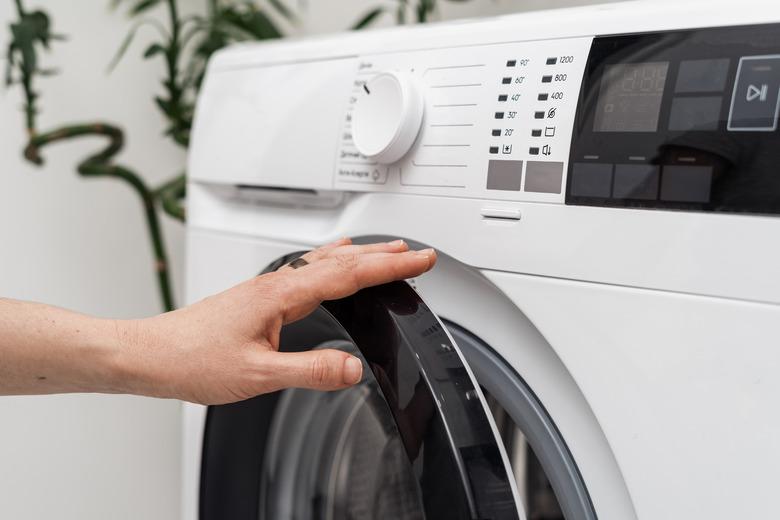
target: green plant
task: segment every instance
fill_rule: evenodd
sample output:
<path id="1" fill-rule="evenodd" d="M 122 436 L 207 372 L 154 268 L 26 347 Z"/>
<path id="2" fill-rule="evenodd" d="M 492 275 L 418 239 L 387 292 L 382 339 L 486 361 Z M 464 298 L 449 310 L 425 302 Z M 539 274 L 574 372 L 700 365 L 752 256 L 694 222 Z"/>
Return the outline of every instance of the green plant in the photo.
<path id="1" fill-rule="evenodd" d="M 408 0 L 395 0 L 394 4 L 380 5 L 368 11 L 353 25 L 353 29 L 361 29 L 370 26 L 384 15 L 389 14 L 394 16 L 396 23 L 400 25 L 405 24 L 411 19 L 417 23 L 427 23 L 437 11 L 437 0 L 418 0 L 415 2 Z M 452 2 L 463 3 L 469 0 L 448 0 Z"/>

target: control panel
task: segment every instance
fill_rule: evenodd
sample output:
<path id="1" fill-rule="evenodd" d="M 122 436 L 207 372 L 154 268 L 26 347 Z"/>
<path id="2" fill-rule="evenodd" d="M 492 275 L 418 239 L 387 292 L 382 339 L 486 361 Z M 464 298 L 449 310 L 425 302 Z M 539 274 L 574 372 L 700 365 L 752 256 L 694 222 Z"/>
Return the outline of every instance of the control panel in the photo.
<path id="1" fill-rule="evenodd" d="M 511 200 L 563 203 L 572 133 L 583 74 L 593 38 L 576 38 L 544 41 L 511 43 L 366 56 L 358 59 L 347 109 L 342 122 L 334 185 L 336 189 L 355 191 L 386 191 Z"/>
<path id="2" fill-rule="evenodd" d="M 777 126 L 780 115 L 780 24 L 769 24 L 596 37 L 589 57 L 573 137 L 567 196 L 567 204 L 614 207 L 764 214 L 780 214 L 780 133 Z"/>

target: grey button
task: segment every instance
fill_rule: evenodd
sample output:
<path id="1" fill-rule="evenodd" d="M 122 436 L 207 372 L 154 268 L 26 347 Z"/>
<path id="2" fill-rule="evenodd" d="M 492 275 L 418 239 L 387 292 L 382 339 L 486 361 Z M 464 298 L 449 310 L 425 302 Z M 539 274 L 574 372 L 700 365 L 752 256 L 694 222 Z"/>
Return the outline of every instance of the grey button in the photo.
<path id="1" fill-rule="evenodd" d="M 665 166 L 663 170 L 661 190 L 661 199 L 666 201 L 679 202 L 706 203 L 710 201 L 713 168 L 705 166 Z"/>
<path id="2" fill-rule="evenodd" d="M 636 165 L 624 164 L 620 164 L 615 166 L 615 173 L 613 191 L 613 197 L 621 199 L 630 199 L 653 200 L 657 199 L 658 194 L 659 170 L 658 166 L 638 164 Z"/>
<path id="3" fill-rule="evenodd" d="M 711 97 L 679 97 L 673 99 L 670 117 L 669 129 L 673 131 L 712 130 L 717 130 L 720 119 L 721 111 L 723 100 L 721 96 L 715 96 Z"/>
<path id="4" fill-rule="evenodd" d="M 726 85 L 731 60 L 727 58 L 721 59 L 690 60 L 681 62 L 675 89 L 676 93 L 717 92 L 722 92 Z"/>
<path id="5" fill-rule="evenodd" d="M 525 190 L 526 192 L 547 193 L 554 193 L 559 194 L 562 190 L 563 162 L 549 162 L 529 161 L 527 164 Z"/>
<path id="6" fill-rule="evenodd" d="M 487 182 L 486 189 L 491 190 L 520 191 L 521 187 L 523 161 L 507 160 L 489 160 Z"/>
<path id="7" fill-rule="evenodd" d="M 572 170 L 571 189 L 571 196 L 609 198 L 611 194 L 613 165 L 601 163 L 575 163 Z"/>
<path id="8" fill-rule="evenodd" d="M 772 56 L 744 57 L 740 59 L 737 78 L 733 94 L 728 127 L 729 131 L 774 131 L 777 127 L 780 104 L 780 55 Z"/>

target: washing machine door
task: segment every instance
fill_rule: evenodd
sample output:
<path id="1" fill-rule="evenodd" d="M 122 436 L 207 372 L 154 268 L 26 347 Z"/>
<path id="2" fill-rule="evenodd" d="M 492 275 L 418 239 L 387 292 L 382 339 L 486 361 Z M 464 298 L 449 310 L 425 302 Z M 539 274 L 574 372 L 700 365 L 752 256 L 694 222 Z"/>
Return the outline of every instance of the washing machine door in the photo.
<path id="1" fill-rule="evenodd" d="M 210 407 L 207 419 L 202 462 L 200 514 L 202 519 L 445 519 L 524 519 L 511 469 L 485 400 L 469 368 L 441 321 L 406 282 L 398 282 L 361 291 L 351 297 L 325 303 L 309 317 L 283 329 L 280 349 L 291 351 L 319 348 L 341 348 L 359 357 L 364 363 L 364 380 L 350 389 L 334 392 L 291 389 L 229 405 Z"/>

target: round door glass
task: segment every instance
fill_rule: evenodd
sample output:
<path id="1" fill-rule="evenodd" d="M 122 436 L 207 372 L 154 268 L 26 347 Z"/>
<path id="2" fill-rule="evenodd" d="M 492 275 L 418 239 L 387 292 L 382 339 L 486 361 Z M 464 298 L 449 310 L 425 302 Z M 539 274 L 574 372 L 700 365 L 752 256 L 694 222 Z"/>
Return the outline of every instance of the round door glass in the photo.
<path id="1" fill-rule="evenodd" d="M 404 444 L 375 379 L 368 375 L 360 384 L 344 391 L 325 393 L 301 389 L 288 390 L 283 393 L 274 413 L 261 479 L 260 502 L 260 519 L 298 518 L 327 520 L 348 519 L 389 518 L 403 520 L 425 519 L 420 489 Z M 338 347 L 360 356 L 359 352 L 350 344 L 341 341 Z"/>

